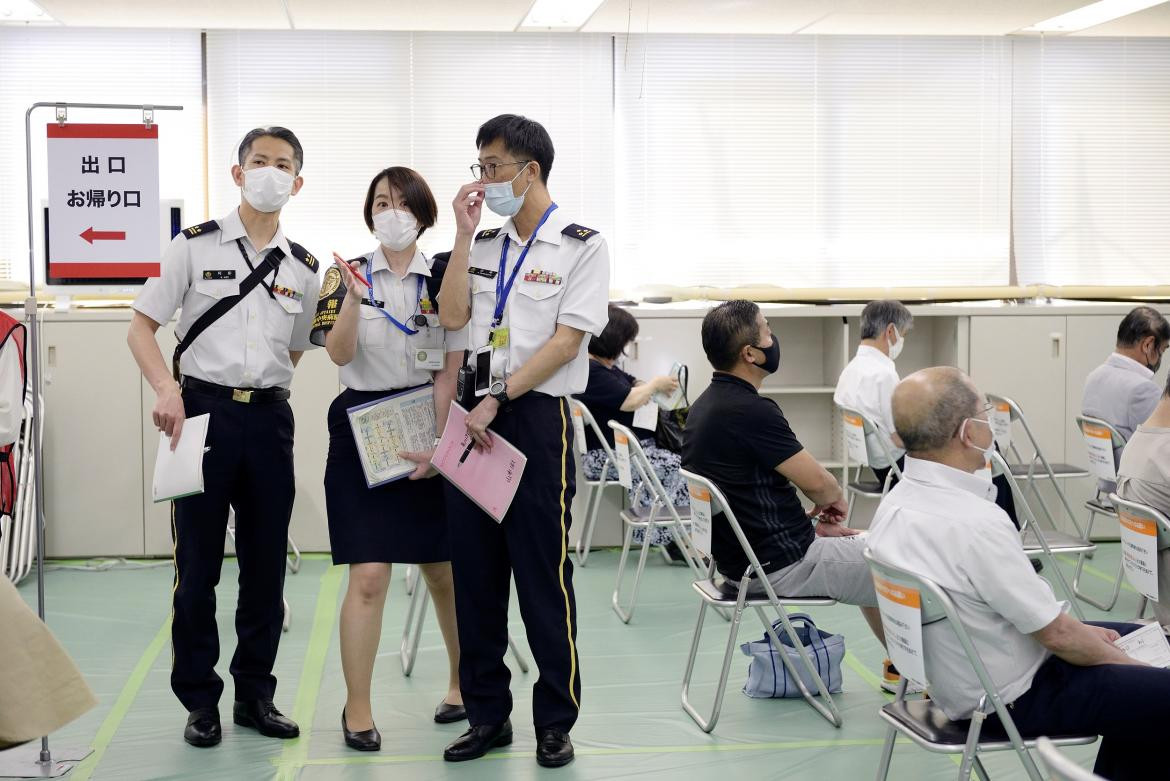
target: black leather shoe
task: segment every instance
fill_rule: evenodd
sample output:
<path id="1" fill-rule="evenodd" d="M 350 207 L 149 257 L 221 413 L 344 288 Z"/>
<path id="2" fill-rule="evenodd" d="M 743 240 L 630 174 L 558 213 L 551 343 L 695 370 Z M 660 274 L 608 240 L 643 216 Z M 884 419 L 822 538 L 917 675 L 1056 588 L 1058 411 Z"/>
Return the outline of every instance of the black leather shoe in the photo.
<path id="1" fill-rule="evenodd" d="M 503 724 L 474 726 L 467 730 L 464 734 L 445 749 L 443 757 L 446 761 L 455 762 L 471 760 L 482 757 L 492 748 L 510 745 L 513 739 L 513 734 L 510 720 L 506 720 Z"/>
<path id="2" fill-rule="evenodd" d="M 559 730 L 549 729 L 541 731 L 538 735 L 538 745 L 536 753 L 536 757 L 538 764 L 544 767 L 559 767 L 569 764 L 574 758 L 574 749 L 568 734 Z"/>
<path id="3" fill-rule="evenodd" d="M 357 732 L 350 731 L 347 725 L 344 707 L 341 720 L 345 743 L 349 747 L 359 751 L 379 751 L 381 746 L 381 736 L 375 725 L 370 729 Z"/>
<path id="4" fill-rule="evenodd" d="M 467 719 L 467 715 L 464 705 L 449 704 L 443 699 L 436 709 L 434 715 L 434 722 L 441 724 L 446 724 L 458 722 Z"/>
<path id="5" fill-rule="evenodd" d="M 263 736 L 285 739 L 295 738 L 299 736 L 299 728 L 297 724 L 283 716 L 269 700 L 256 700 L 247 702 L 235 701 L 233 709 L 233 720 L 236 725 L 255 729 Z"/>
<path id="6" fill-rule="evenodd" d="M 198 747 L 211 747 L 220 743 L 222 737 L 221 724 L 218 709 L 213 707 L 197 709 L 190 712 L 184 732 L 184 739 L 188 744 Z"/>

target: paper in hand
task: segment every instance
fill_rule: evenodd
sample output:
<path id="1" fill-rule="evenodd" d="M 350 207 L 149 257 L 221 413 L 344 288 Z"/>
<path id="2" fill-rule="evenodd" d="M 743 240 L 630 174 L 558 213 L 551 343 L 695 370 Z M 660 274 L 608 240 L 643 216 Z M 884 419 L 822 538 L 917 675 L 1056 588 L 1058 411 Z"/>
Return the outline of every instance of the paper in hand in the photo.
<path id="1" fill-rule="evenodd" d="M 160 432 L 152 489 L 152 499 L 156 503 L 202 493 L 204 489 L 203 470 L 203 460 L 209 421 L 209 413 L 186 419 L 184 423 L 177 447 L 172 452 L 170 439 L 164 432 Z"/>
<path id="2" fill-rule="evenodd" d="M 1132 658 L 1154 666 L 1163 668 L 1170 667 L 1170 647 L 1160 623 L 1154 622 L 1116 640 L 1114 644 Z"/>

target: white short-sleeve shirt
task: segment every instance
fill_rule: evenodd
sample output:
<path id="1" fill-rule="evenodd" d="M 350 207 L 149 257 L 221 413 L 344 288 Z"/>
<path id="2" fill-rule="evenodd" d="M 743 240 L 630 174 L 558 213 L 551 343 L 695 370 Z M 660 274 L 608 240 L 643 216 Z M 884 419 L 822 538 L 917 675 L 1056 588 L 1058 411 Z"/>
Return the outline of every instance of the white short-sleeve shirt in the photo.
<path id="1" fill-rule="evenodd" d="M 493 357 L 493 374 L 506 377 L 515 372 L 549 341 L 560 323 L 590 334 L 599 335 L 608 322 L 609 258 L 606 240 L 594 230 L 575 224 L 559 207 L 552 212 L 536 236 L 506 300 L 500 327 L 509 329 L 508 346 Z M 470 350 L 487 346 L 496 303 L 497 279 L 501 273 L 501 254 L 507 237 L 508 246 L 502 272 L 505 283 L 524 247 L 510 218 L 501 228 L 481 231 L 473 243 L 469 260 L 471 308 L 468 337 Z M 578 355 L 533 390 L 553 396 L 566 396 L 584 391 L 588 377 L 588 339 L 582 339 Z"/>
<path id="2" fill-rule="evenodd" d="M 274 279 L 271 273 L 245 297 L 196 338 L 181 358 L 180 374 L 224 386 L 250 388 L 289 387 L 294 372 L 289 352 L 313 349 L 309 336 L 320 284 L 316 259 L 304 252 L 305 260 L 298 258 L 279 227 L 267 245 L 257 250 L 248 238 L 237 209 L 219 221 L 187 229 L 174 238 L 162 258 L 161 276 L 147 281 L 134 304 L 134 309 L 162 325 L 181 309 L 175 334 L 181 339 L 196 320 L 220 299 L 237 294 L 242 282 L 263 259 L 269 250 L 277 247 L 285 253 Z"/>
<path id="3" fill-rule="evenodd" d="M 892 413 L 892 393 L 900 380 L 893 360 L 876 348 L 866 345 L 859 345 L 855 356 L 846 366 L 839 377 L 834 395 L 834 401 L 837 405 L 860 412 L 874 425 L 876 430 L 866 436 L 867 452 L 870 466 L 877 468 L 889 467 L 890 463 L 878 440 L 884 443 L 895 462 L 905 451 L 895 445 L 891 436 L 895 432 Z"/>
<path id="4" fill-rule="evenodd" d="M 401 278 L 392 271 L 382 251 L 377 249 L 360 258 L 359 273 L 365 278 L 369 272 L 374 304 L 369 301 L 369 290 L 360 308 L 356 351 L 350 362 L 339 368 L 340 382 L 348 388 L 366 391 L 394 390 L 421 385 L 432 381 L 433 371 L 418 367 L 416 356 L 421 349 L 439 349 L 447 352 L 462 351 L 467 346 L 465 329 L 449 334 L 439 325 L 423 326 L 411 322 L 416 315 L 432 313 L 431 322 L 437 322 L 435 301 L 430 295 L 428 283 L 432 275 L 434 261 L 417 251 Z M 332 266 L 326 273 L 317 308 L 312 337 L 316 344 L 324 345 L 326 335 L 343 307 L 348 305 L 344 281 L 338 268 Z M 383 310 L 417 334 L 408 334 L 384 316 Z"/>
<path id="5" fill-rule="evenodd" d="M 867 547 L 880 559 L 930 579 L 949 592 L 983 662 L 1005 702 L 1009 704 L 1029 690 L 1036 672 L 1051 653 L 1030 635 L 1051 623 L 1068 605 L 1057 601 L 1049 584 L 1036 574 L 1022 549 L 1019 534 L 1005 512 L 994 503 L 995 487 L 980 477 L 934 462 L 906 457 L 903 479 L 882 499 L 871 526 Z M 923 627 L 925 667 L 931 697 L 953 721 L 970 717 L 984 691 L 950 627 L 940 622 Z"/>

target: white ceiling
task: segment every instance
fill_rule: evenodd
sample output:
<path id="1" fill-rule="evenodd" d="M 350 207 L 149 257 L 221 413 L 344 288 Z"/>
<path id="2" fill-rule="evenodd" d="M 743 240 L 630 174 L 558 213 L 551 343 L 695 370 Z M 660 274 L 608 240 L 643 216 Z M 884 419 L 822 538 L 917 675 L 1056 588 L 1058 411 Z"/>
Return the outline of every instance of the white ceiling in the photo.
<path id="1" fill-rule="evenodd" d="M 1088 0 L 606 0 L 582 30 L 600 33 L 642 32 L 665 33 L 1002 35 L 1087 4 Z M 223 29 L 290 29 L 508 31 L 515 29 L 533 0 L 237 0 L 37 0 L 56 19 L 67 26 Z M 1170 2 L 1076 34 L 1080 35 L 1137 36 L 1170 36 Z"/>

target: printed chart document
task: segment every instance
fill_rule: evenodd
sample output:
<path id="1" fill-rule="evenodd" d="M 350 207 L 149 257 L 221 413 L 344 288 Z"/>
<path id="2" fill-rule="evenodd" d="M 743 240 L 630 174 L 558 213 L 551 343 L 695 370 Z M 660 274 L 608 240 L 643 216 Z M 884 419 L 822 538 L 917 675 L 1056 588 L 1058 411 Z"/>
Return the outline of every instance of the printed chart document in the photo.
<path id="1" fill-rule="evenodd" d="M 165 433 L 160 431 L 152 488 L 152 501 L 156 503 L 203 493 L 204 489 L 203 470 L 203 459 L 209 421 L 209 413 L 185 419 L 177 448 L 171 451 L 170 440 Z"/>
<path id="2" fill-rule="evenodd" d="M 527 457 L 513 445 L 494 432 L 491 433 L 492 447 L 491 452 L 479 452 L 473 446 L 464 424 L 468 412 L 457 403 L 452 402 L 442 439 L 435 452 L 432 462 L 436 469 L 464 494 L 499 523 L 503 520 L 514 498 L 526 465 Z"/>
<path id="3" fill-rule="evenodd" d="M 1170 667 L 1170 646 L 1162 628 L 1158 623 L 1154 622 L 1116 640 L 1114 644 L 1132 658 L 1154 666 L 1163 668 Z"/>
<path id="4" fill-rule="evenodd" d="M 417 464 L 398 455 L 400 451 L 423 452 L 430 450 L 435 438 L 436 425 L 434 407 L 433 386 L 426 386 L 385 397 L 369 403 L 349 408 L 347 412 L 367 484 L 370 488 L 406 477 L 416 469 Z"/>

